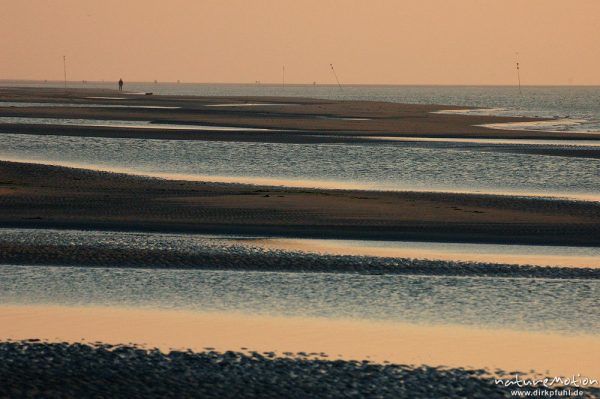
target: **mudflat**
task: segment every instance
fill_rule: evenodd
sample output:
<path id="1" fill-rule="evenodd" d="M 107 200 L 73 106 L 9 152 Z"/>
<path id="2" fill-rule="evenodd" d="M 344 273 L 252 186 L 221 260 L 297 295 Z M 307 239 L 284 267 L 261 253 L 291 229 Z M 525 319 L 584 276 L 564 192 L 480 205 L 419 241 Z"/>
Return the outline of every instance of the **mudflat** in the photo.
<path id="1" fill-rule="evenodd" d="M 0 117 L 41 118 L 66 118 L 104 120 L 139 121 L 176 125 L 203 125 L 204 129 L 161 129 L 157 126 L 151 130 L 122 127 L 116 129 L 104 126 L 71 126 L 0 123 L 0 133 L 11 133 L 100 137 L 123 137 L 163 139 L 295 142 L 349 142 L 365 140 L 371 136 L 404 137 L 490 138 L 501 139 L 558 139 L 580 140 L 600 139 L 600 134 L 586 133 L 571 133 L 566 136 L 560 132 L 526 131 L 487 128 L 479 125 L 542 120 L 531 118 L 434 113 L 441 110 L 466 108 L 458 106 L 419 104 L 403 104 L 369 101 L 348 101 L 285 97 L 215 97 L 148 95 L 141 93 L 122 93 L 110 90 L 92 89 L 0 88 Z M 231 131 L 209 130 L 208 126 L 224 126 L 252 129 L 273 129 L 265 131 Z"/>
<path id="2" fill-rule="evenodd" d="M 55 166 L 1 161 L 0 166 L 0 226 L 27 228 L 66 228 L 107 230 L 179 232 L 332 238 L 511 243 L 600 246 L 600 204 L 595 202 L 580 202 L 564 200 L 489 195 L 423 192 L 392 192 L 274 187 L 170 180 Z"/>
<path id="3" fill-rule="evenodd" d="M 303 243 L 297 238 L 316 238 L 585 246 L 600 247 L 600 202 L 506 195 L 344 189 L 344 183 L 304 189 L 299 182 L 254 179 L 243 185 L 235 178 L 212 176 L 135 175 L 118 169 L 97 170 L 78 164 L 50 165 L 18 158 L 0 161 L 0 260 L 12 274 L 15 267 L 113 267 L 110 274 L 121 287 L 124 268 L 200 268 L 242 272 L 267 271 L 328 272 L 323 281 L 335 272 L 361 274 L 389 279 L 392 274 L 474 277 L 473 288 L 483 279 L 526 277 L 503 284 L 518 288 L 495 295 L 480 286 L 475 294 L 478 307 L 493 295 L 506 307 L 506 298 L 522 286 L 526 300 L 512 301 L 526 307 L 560 287 L 574 293 L 573 310 L 581 321 L 594 315 L 586 312 L 600 271 L 592 255 L 564 265 L 527 263 L 531 258 L 508 253 L 503 259 L 491 253 L 467 258 L 411 259 L 432 254 L 421 248 L 398 255 L 377 247 L 370 254 L 359 248 L 354 254 L 331 243 Z M 498 385 L 493 378 L 517 369 L 531 375 L 583 373 L 597 376 L 598 366 L 593 355 L 600 342 L 594 334 L 571 336 L 443 325 L 406 324 L 355 320 L 270 317 L 218 312 L 209 307 L 206 313 L 91 307 L 55 306 L 51 304 L 0 306 L 0 319 L 10 320 L 0 335 L 0 359 L 11 367 L 0 367 L 0 378 L 11 382 L 0 387 L 0 395 L 22 396 L 31 390 L 51 395 L 56 387 L 69 387 L 69 396 L 80 397 L 91 391 L 107 396 L 148 397 L 190 396 L 235 397 L 241 385 L 256 397 L 337 397 L 351 384 L 356 397 L 432 397 L 508 397 L 511 391 Z M 595 140 L 600 135 L 492 129 L 478 125 L 531 119 L 431 113 L 457 107 L 285 98 L 159 96 L 101 90 L 76 90 L 0 88 L 0 133 L 60 136 L 135 138 L 143 140 L 194 140 L 310 143 L 391 143 L 394 138 L 408 138 L 418 145 L 418 138 L 528 139 Z M 485 150 L 598 159 L 600 151 L 592 147 L 509 144 Z M 140 247 L 128 246 L 132 236 L 156 236 L 128 232 L 182 233 L 192 238 L 193 245 L 154 245 L 151 240 Z M 250 246 L 222 249 L 195 234 L 227 235 Z M 459 303 L 461 318 L 474 306 L 444 297 L 444 301 Z M 597 386 L 582 389 L 584 397 L 598 397 Z M 431 290 L 425 300 L 417 295 L 411 302 L 426 309 Z M 110 245 L 92 234 L 122 237 Z M 386 307 L 403 310 L 386 296 Z M 24 297 L 28 304 L 35 295 L 33 290 Z M 60 302 L 60 288 L 51 300 Z"/>
<path id="4" fill-rule="evenodd" d="M 274 186 L 269 182 L 249 185 L 162 179 L 55 166 L 0 161 L 0 227 L 63 228 L 238 234 L 302 237 L 509 243 L 600 246 L 600 203 L 488 195 L 428 192 L 387 192 L 333 189 L 308 189 Z M 505 130 L 485 128 L 481 124 L 526 121 L 531 119 L 432 113 L 458 106 L 401 104 L 363 101 L 342 101 L 280 97 L 219 97 L 161 96 L 96 89 L 0 88 L 0 118 L 0 133 L 12 133 L 148 139 L 166 139 L 317 143 L 322 142 L 382 142 L 381 137 L 460 137 L 524 139 L 595 139 L 595 134 L 565 134 L 553 132 Z M 541 150 L 551 155 L 596 157 L 588 152 L 581 154 L 565 147 Z M 144 122 L 144 127 L 102 125 L 102 121 Z M 51 118 L 47 124 L 36 124 L 20 118 Z M 59 118 L 80 120 L 75 125 L 61 124 Z M 519 147 L 500 151 L 541 151 Z M 224 126 L 232 127 L 231 131 L 218 130 Z"/>

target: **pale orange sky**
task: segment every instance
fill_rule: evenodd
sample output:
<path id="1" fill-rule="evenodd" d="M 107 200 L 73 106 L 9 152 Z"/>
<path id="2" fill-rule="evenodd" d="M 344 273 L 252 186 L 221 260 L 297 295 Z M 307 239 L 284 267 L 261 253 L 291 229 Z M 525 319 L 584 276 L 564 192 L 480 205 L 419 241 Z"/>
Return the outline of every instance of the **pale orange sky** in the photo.
<path id="1" fill-rule="evenodd" d="M 38 79 L 61 80 L 63 76 L 62 56 L 66 54 L 69 80 L 116 80 L 121 76 L 127 81 L 237 82 L 281 82 L 283 64 L 286 69 L 286 81 L 290 83 L 336 83 L 328 64 L 333 63 L 342 83 L 387 84 L 515 84 L 515 52 L 519 53 L 523 84 L 600 84 L 600 0 L 294 0 L 0 0 L 0 79 Z"/>

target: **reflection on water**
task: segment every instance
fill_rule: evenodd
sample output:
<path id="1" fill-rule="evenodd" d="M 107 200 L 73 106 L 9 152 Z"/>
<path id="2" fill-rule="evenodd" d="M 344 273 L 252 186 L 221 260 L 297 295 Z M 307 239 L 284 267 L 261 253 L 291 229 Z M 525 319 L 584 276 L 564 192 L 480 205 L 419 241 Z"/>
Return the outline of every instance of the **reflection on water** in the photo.
<path id="1" fill-rule="evenodd" d="M 46 102 L 16 102 L 0 101 L 0 107 L 62 107 L 85 108 L 123 108 L 146 109 L 178 109 L 182 107 L 176 106 L 145 105 L 124 105 L 120 104 L 116 105 L 110 104 L 77 103 L 68 103 Z"/>
<path id="2" fill-rule="evenodd" d="M 486 265 L 502 264 L 563 267 L 568 268 L 600 268 L 600 247 L 586 247 L 453 243 L 357 240 L 317 239 L 233 236 L 162 233 L 147 233 L 135 232 L 35 229 L 0 229 L 0 243 L 8 245 L 26 245 L 33 243 L 38 246 L 68 247 L 72 248 L 83 247 L 91 248 L 173 252 L 190 254 L 195 253 L 221 254 L 226 253 L 240 256 L 248 254 L 263 254 L 262 262 L 268 262 L 267 256 L 277 254 L 285 257 L 294 258 L 301 254 L 332 255 L 348 256 L 368 258 L 376 257 L 423 260 L 422 264 L 435 264 L 439 261 L 461 262 L 465 264 L 480 264 L 483 271 Z M 321 263 L 327 265 L 323 257 Z"/>
<path id="3" fill-rule="evenodd" d="M 586 120 L 569 119 L 563 118 L 565 119 L 558 119 L 547 121 L 516 122 L 502 123 L 483 124 L 479 126 L 495 129 L 545 131 L 552 132 L 575 133 L 599 133 L 599 127 L 595 126 L 591 128 L 582 128 L 583 124 L 587 122 Z"/>
<path id="4" fill-rule="evenodd" d="M 408 275 L 301 272 L 258 272 L 246 270 L 218 270 L 99 267 L 50 267 L 0 265 L 0 303 L 123 306 L 132 306 L 156 309 L 185 309 L 197 311 L 236 311 L 253 314 L 381 320 L 438 324 L 455 324 L 597 334 L 600 330 L 600 280 L 485 277 L 425 276 Z M 266 269 L 273 262 L 294 263 L 294 259 L 299 260 L 297 251 L 330 252 L 343 254 L 396 251 L 428 257 L 475 258 L 533 256 L 545 255 L 543 259 L 598 259 L 598 248 L 541 247 L 474 244 L 395 243 L 331 240 L 260 239 L 239 237 L 174 234 L 9 229 L 1 231 L 0 239 L 7 248 L 34 243 L 51 248 L 70 248 L 63 254 L 92 253 L 86 248 L 119 249 L 118 253 L 128 255 L 127 250 L 135 250 L 150 254 L 160 262 L 164 258 L 160 253 L 202 253 L 207 259 L 223 257 L 225 253 L 242 264 L 262 261 Z M 244 255 L 253 254 L 260 255 L 250 258 Z M 111 259 L 106 251 L 104 258 Z M 322 265 L 328 264 L 320 257 Z"/>
<path id="5" fill-rule="evenodd" d="M 485 127 L 497 129 L 520 130 L 532 130 L 573 133 L 600 133 L 600 126 L 599 115 L 589 114 L 577 114 L 588 117 L 590 119 L 576 118 L 572 117 L 566 113 L 574 111 L 572 109 L 566 108 L 560 111 L 566 112 L 562 116 L 550 113 L 546 110 L 523 109 L 507 108 L 477 108 L 475 109 L 452 109 L 436 111 L 432 113 L 458 115 L 472 115 L 539 118 L 543 117 L 551 120 L 521 122 L 497 123 L 480 125 Z M 556 108 L 556 103 L 551 106 Z"/>
<path id="6" fill-rule="evenodd" d="M 2 305 L 0 309 L 0 339 L 21 339 L 35 337 L 52 341 L 123 343 L 133 342 L 144 346 L 168 351 L 173 348 L 203 351 L 210 347 L 222 352 L 246 348 L 260 352 L 295 353 L 302 352 L 313 355 L 328 354 L 328 359 L 366 359 L 376 362 L 390 361 L 394 363 L 436 366 L 487 368 L 492 374 L 496 369 L 515 370 L 527 373 L 531 370 L 553 375 L 570 375 L 579 373 L 591 377 L 600 377 L 600 366 L 595 355 L 600 347 L 600 335 L 570 336 L 551 334 L 443 326 L 417 325 L 393 322 L 382 322 L 296 317 L 278 317 L 247 315 L 236 313 L 215 313 L 180 311 L 162 311 L 133 308 L 110 307 L 14 306 Z"/>
<path id="7" fill-rule="evenodd" d="M 296 97 L 338 100 L 356 100 L 379 101 L 399 103 L 440 104 L 473 108 L 476 107 L 487 108 L 483 110 L 470 110 L 472 112 L 496 115 L 553 118 L 570 118 L 588 121 L 580 126 L 570 126 L 569 130 L 591 130 L 600 131 L 600 89 L 592 86 L 581 86 L 523 87 L 521 94 L 516 87 L 504 86 L 447 86 L 345 85 L 342 91 L 335 85 L 292 85 L 288 86 L 261 84 L 180 84 L 144 82 L 127 84 L 131 89 L 140 93 L 123 93 L 123 95 L 134 94 L 143 95 L 147 92 L 169 95 L 220 96 L 243 96 Z M 54 82 L 15 82 L 5 81 L 2 85 L 25 87 L 62 87 L 62 83 Z M 70 81 L 69 86 L 73 88 L 97 88 L 114 89 L 114 84 L 105 82 L 89 82 L 85 84 Z"/>
<path id="8" fill-rule="evenodd" d="M 447 243 L 376 241 L 304 239 L 269 238 L 267 239 L 246 239 L 242 242 L 257 245 L 263 248 L 342 255 L 371 256 L 453 261 L 494 263 L 523 265 L 554 266 L 600 268 L 600 248 L 543 246 Z"/>
<path id="9" fill-rule="evenodd" d="M 0 302 L 7 304 L 38 304 L 131 306 L 155 309 L 183 309 L 199 311 L 237 311 L 245 313 L 310 317 L 344 318 L 442 324 L 454 324 L 547 331 L 599 333 L 600 329 L 600 281 L 511 278 L 446 277 L 310 273 L 186 270 L 91 268 L 28 266 L 0 266 Z"/>
<path id="10" fill-rule="evenodd" d="M 53 125 L 70 125 L 79 126 L 106 127 L 123 128 L 177 130 L 200 130 L 223 131 L 276 131 L 271 129 L 261 128 L 218 126 L 195 124 L 185 124 L 157 123 L 150 121 L 105 120 L 85 119 L 59 118 L 17 117 L 0 117 L 0 123 L 13 124 Z"/>
<path id="11" fill-rule="evenodd" d="M 4 161 L 18 162 L 76 168 L 146 177 L 152 177 L 170 180 L 174 180 L 198 182 L 219 183 L 282 187 L 351 190 L 402 191 L 437 193 L 470 194 L 481 194 L 499 196 L 508 196 L 528 198 L 541 198 L 553 200 L 567 200 L 600 202 L 600 194 L 596 193 L 585 194 L 550 191 L 516 191 L 496 189 L 458 189 L 451 187 L 441 189 L 437 188 L 393 187 L 382 186 L 376 182 L 354 182 L 293 178 L 271 178 L 240 176 L 225 176 L 142 171 L 126 167 L 118 167 L 76 162 L 44 160 L 5 156 L 0 155 Z"/>
<path id="12" fill-rule="evenodd" d="M 518 116 L 516 115 L 512 115 L 507 109 L 501 108 L 468 108 L 466 109 L 451 109 L 435 111 L 431 112 L 434 114 L 462 115 L 467 115 L 490 116 L 498 115 L 507 116 Z"/>
<path id="13" fill-rule="evenodd" d="M 451 143 L 468 143 L 473 144 L 496 145 L 547 146 L 574 147 L 600 147 L 600 140 L 560 140 L 538 139 L 498 139 L 484 138 L 480 139 L 474 138 L 436 138 L 432 137 L 384 136 L 369 136 L 364 139 L 392 141 L 411 142 Z"/>
<path id="14" fill-rule="evenodd" d="M 292 106 L 297 105 L 299 104 L 287 103 L 249 103 L 245 102 L 247 103 L 237 103 L 215 104 L 207 104 L 204 106 L 213 107 L 238 107 L 259 106 Z"/>
<path id="15" fill-rule="evenodd" d="M 92 99 L 111 100 L 124 100 L 127 98 L 123 97 L 119 97 L 101 96 L 88 96 L 87 99 Z"/>
<path id="16" fill-rule="evenodd" d="M 350 117 L 340 117 L 328 116 L 318 115 L 314 117 L 317 119 L 335 120 L 354 121 L 368 121 L 372 119 L 370 118 Z"/>
<path id="17" fill-rule="evenodd" d="M 523 154 L 515 154 L 476 150 L 444 148 L 427 148 L 396 144 L 308 144 L 122 139 L 4 134 L 0 143 L 0 158 L 14 160 L 25 159 L 58 164 L 83 164 L 100 169 L 115 168 L 141 174 L 153 174 L 188 176 L 214 176 L 231 178 L 234 182 L 257 178 L 284 181 L 314 181 L 349 184 L 355 187 L 388 190 L 431 190 L 528 194 L 533 193 L 568 197 L 578 195 L 597 196 L 600 185 L 600 160 Z"/>

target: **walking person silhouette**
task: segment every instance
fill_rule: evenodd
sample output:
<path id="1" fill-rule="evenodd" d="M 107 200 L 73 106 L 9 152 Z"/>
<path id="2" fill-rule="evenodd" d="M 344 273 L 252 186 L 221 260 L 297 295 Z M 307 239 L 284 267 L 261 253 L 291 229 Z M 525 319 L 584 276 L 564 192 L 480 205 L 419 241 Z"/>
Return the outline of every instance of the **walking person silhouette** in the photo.
<path id="1" fill-rule="evenodd" d="M 118 81 L 119 91 L 122 91 L 123 87 L 123 80 L 121 79 Z"/>

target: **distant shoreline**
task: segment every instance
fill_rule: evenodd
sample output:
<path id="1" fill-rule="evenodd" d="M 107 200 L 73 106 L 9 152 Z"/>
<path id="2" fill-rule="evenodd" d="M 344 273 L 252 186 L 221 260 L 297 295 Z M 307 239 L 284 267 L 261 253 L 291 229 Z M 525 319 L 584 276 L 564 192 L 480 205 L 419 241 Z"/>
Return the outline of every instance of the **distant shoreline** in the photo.
<path id="1" fill-rule="evenodd" d="M 370 137 L 397 137 L 511 139 L 600 140 L 600 133 L 572 133 L 500 129 L 479 126 L 504 123 L 545 121 L 553 119 L 475 115 L 441 114 L 433 111 L 453 109 L 471 109 L 475 107 L 427 104 L 403 104 L 377 101 L 337 100 L 291 97 L 231 96 L 148 95 L 103 89 L 22 88 L 0 87 L 0 100 L 12 102 L 37 102 L 91 104 L 115 105 L 122 108 L 50 107 L 22 107 L 0 106 L 0 117 L 62 118 L 159 122 L 163 124 L 194 124 L 280 130 L 275 136 L 272 132 L 225 132 L 217 130 L 194 130 L 154 129 L 147 131 L 140 129 L 85 126 L 43 125 L 0 123 L 0 133 L 44 134 L 91 137 L 131 137 L 156 139 L 280 141 L 285 142 L 362 142 Z M 249 102 L 263 103 L 267 105 L 245 106 Z M 214 106 L 225 104 L 239 104 L 243 106 Z M 289 103 L 299 105 L 290 108 Z"/>
<path id="2" fill-rule="evenodd" d="M 449 84 L 443 84 L 421 83 L 413 84 L 391 83 L 343 83 L 342 87 L 484 87 L 492 87 L 513 88 L 517 89 L 518 86 L 514 84 L 469 84 L 465 83 Z M 134 80 L 127 82 L 133 84 L 146 84 L 150 85 L 161 84 L 178 85 L 186 85 L 241 86 L 263 86 L 282 87 L 282 82 L 204 82 L 182 81 L 141 81 Z M 37 84 L 41 85 L 48 84 L 64 85 L 64 80 L 56 79 L 0 79 L 0 89 L 3 83 L 9 83 L 11 88 L 18 84 Z M 585 88 L 599 88 L 600 84 L 581 85 L 581 84 L 543 84 L 539 85 L 522 85 L 521 88 L 560 88 L 564 87 Z M 110 84 L 113 80 L 106 79 L 102 80 L 67 80 L 67 85 L 77 85 Z M 311 87 L 315 85 L 311 82 L 301 83 L 285 82 L 285 86 Z M 317 83 L 316 86 L 338 88 L 338 83 Z"/>

